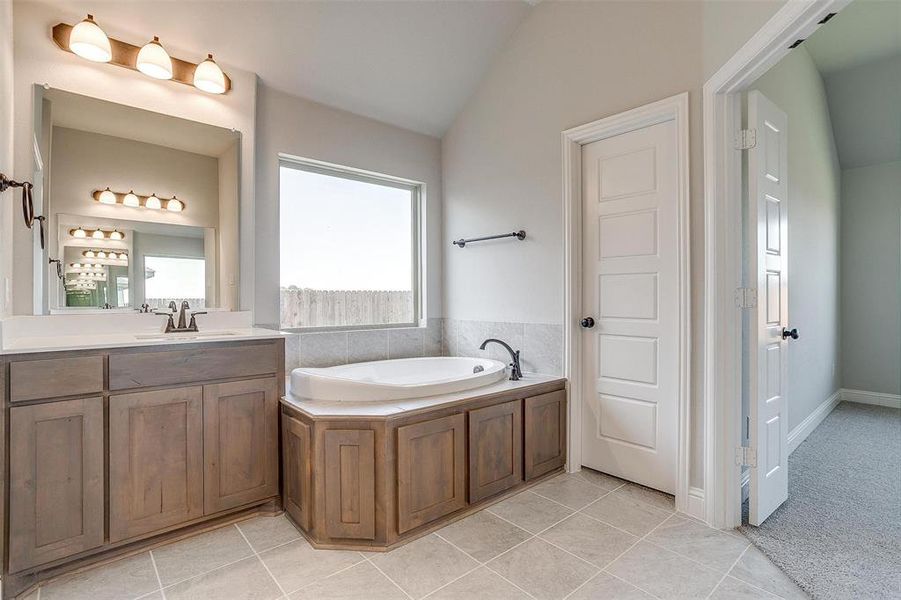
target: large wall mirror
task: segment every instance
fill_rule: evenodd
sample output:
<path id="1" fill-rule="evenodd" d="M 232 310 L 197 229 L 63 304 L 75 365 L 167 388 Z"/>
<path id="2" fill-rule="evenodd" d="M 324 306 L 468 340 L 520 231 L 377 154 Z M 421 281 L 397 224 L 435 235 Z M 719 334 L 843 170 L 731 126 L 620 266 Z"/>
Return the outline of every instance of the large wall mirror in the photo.
<path id="1" fill-rule="evenodd" d="M 43 312 L 161 309 L 173 301 L 187 300 L 192 308 L 237 309 L 238 299 L 239 132 L 35 85 L 35 203 L 41 203 L 44 248 L 36 247 L 41 267 Z"/>

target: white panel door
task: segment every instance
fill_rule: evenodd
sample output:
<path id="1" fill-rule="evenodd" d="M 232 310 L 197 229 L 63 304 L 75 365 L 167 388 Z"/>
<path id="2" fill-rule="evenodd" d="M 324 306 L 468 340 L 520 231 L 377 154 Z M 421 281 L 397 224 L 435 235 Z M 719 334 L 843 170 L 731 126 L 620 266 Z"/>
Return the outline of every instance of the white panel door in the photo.
<path id="1" fill-rule="evenodd" d="M 679 360 L 678 353 L 679 317 L 678 276 L 678 163 L 675 122 L 667 121 L 586 145 L 582 149 L 583 255 L 583 311 L 597 323 L 583 329 L 582 464 L 668 493 L 675 493 L 677 461 Z"/>
<path id="2" fill-rule="evenodd" d="M 749 227 L 749 271 L 756 279 L 758 303 L 751 316 L 749 358 L 750 386 L 750 447 L 752 456 L 756 453 L 756 465 L 751 465 L 749 497 L 749 523 L 759 525 L 786 500 L 788 495 L 788 427 L 786 390 L 787 376 L 787 341 L 792 336 L 788 330 L 787 217 L 787 115 L 759 92 L 753 91 L 748 94 L 748 127 L 756 129 L 756 146 L 749 151 L 748 169 Z"/>

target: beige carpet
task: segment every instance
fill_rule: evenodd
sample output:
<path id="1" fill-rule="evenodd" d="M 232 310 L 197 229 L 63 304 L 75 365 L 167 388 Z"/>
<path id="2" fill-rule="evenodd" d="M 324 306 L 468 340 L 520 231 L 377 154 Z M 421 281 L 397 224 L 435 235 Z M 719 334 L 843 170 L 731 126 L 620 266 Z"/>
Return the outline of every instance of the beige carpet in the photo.
<path id="1" fill-rule="evenodd" d="M 901 410 L 842 402 L 789 458 L 789 499 L 759 527 L 745 525 L 740 529 L 756 546 L 815 599 L 880 599 L 901 598 Z"/>

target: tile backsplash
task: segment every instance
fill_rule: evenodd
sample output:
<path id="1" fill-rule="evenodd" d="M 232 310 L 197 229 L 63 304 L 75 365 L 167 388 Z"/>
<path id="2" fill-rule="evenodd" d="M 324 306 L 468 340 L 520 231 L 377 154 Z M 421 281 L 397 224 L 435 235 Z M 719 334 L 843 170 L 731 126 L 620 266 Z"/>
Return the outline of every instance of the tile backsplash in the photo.
<path id="1" fill-rule="evenodd" d="M 286 372 L 298 367 L 323 367 L 367 361 L 428 356 L 463 356 L 486 357 L 509 362 L 509 354 L 500 346 L 492 343 L 484 352 L 478 347 L 486 338 L 499 338 L 520 351 L 523 371 L 562 376 L 563 329 L 561 324 L 546 324 L 507 322 L 493 322 L 449 319 L 429 319 L 426 328 L 375 329 L 340 332 L 324 332 L 293 334 L 286 337 Z"/>

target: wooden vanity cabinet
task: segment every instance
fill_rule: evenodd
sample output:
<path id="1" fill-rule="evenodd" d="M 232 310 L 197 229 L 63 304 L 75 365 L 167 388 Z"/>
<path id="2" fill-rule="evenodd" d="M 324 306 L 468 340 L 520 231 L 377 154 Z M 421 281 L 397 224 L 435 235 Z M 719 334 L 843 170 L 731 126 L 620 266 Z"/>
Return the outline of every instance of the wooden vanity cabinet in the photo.
<path id="1" fill-rule="evenodd" d="M 566 393 L 564 389 L 524 398 L 524 461 L 525 479 L 530 480 L 564 466 L 566 458 Z"/>
<path id="2" fill-rule="evenodd" d="M 284 412 L 282 416 L 282 442 L 284 450 L 282 458 L 283 468 L 283 500 L 284 508 L 290 517 L 303 529 L 310 530 L 312 511 L 312 486 L 311 427 L 301 420 Z"/>
<path id="3" fill-rule="evenodd" d="M 474 502 L 487 498 L 511 488 L 521 483 L 523 478 L 522 429 L 522 400 L 516 400 L 473 410 L 468 413 L 469 423 L 469 501 Z"/>
<path id="4" fill-rule="evenodd" d="M 341 538 L 371 540 L 375 538 L 375 431 L 363 429 L 328 429 L 323 432 L 324 452 L 324 472 L 321 477 L 324 482 L 325 503 L 324 530 L 328 538 Z"/>
<path id="5" fill-rule="evenodd" d="M 204 505 L 203 387 L 187 387 L 110 396 L 109 416 L 110 496 L 110 541 L 115 542 L 162 529 L 201 517 Z"/>
<path id="6" fill-rule="evenodd" d="M 101 397 L 80 399 L 10 408 L 9 485 L 9 570 L 17 571 L 101 546 L 104 541 L 104 488 L 103 401 Z"/>

